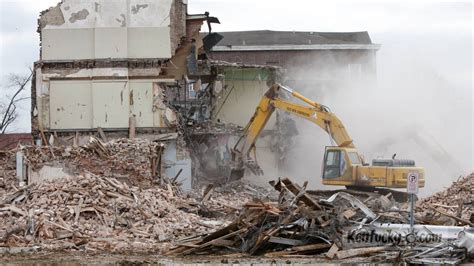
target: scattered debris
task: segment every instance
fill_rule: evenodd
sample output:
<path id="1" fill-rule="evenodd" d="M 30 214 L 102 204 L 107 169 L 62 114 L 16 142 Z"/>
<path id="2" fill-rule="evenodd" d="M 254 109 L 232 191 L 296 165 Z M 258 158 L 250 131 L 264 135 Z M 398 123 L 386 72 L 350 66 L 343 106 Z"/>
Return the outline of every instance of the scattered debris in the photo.
<path id="1" fill-rule="evenodd" d="M 105 143 L 96 137 L 91 137 L 89 143 L 83 146 L 52 146 L 46 147 L 42 146 L 24 146 L 21 150 L 25 155 L 25 161 L 30 170 L 38 171 L 45 165 L 55 166 L 63 168 L 72 175 L 80 175 L 86 172 L 105 177 L 110 177 L 132 185 L 143 187 L 150 187 L 156 182 L 163 184 L 171 182 L 170 177 L 161 176 L 161 157 L 163 152 L 166 147 L 166 143 L 140 139 L 131 140 L 127 139 L 115 139 Z"/>
<path id="2" fill-rule="evenodd" d="M 197 214 L 198 205 L 195 201 L 178 196 L 172 190 L 156 187 L 145 189 L 127 185 L 113 178 L 101 177 L 91 174 L 58 180 L 49 183 L 35 184 L 5 195 L 0 202 L 0 242 L 8 246 L 28 246 L 32 244 L 42 244 L 43 249 L 50 250 L 63 249 L 66 243 L 70 244 L 71 248 L 89 251 L 102 250 L 113 251 L 136 250 L 161 250 L 172 240 L 196 234 L 206 233 L 222 224 L 223 222 L 202 217 Z"/>
<path id="3" fill-rule="evenodd" d="M 4 195 L 8 191 L 15 189 L 16 179 L 16 174 L 15 153 L 12 151 L 0 151 L 0 195 Z"/>
<path id="4" fill-rule="evenodd" d="M 373 262 L 400 261 L 408 263 L 459 263 L 472 256 L 472 202 L 472 175 L 461 179 L 444 191 L 418 202 L 416 234 L 423 233 L 433 238 L 431 242 L 413 244 L 407 240 L 410 234 L 407 205 L 396 202 L 390 193 L 365 192 L 348 190 L 326 191 L 310 191 L 286 177 L 270 183 L 272 187 L 264 188 L 255 186 L 242 180 L 219 186 L 209 183 L 184 195 L 173 181 L 176 177 L 165 177 L 162 182 L 146 182 L 160 177 L 157 171 L 161 154 L 166 145 L 161 142 L 122 139 L 105 143 L 93 137 L 88 145 L 80 147 L 41 147 L 27 146 L 22 148 L 29 167 L 38 167 L 47 164 L 62 164 L 72 171 L 73 176 L 19 187 L 15 175 L 15 152 L 3 152 L 0 156 L 3 163 L 0 168 L 3 182 L 0 187 L 4 192 L 0 197 L 0 254 L 14 254 L 20 252 L 75 250 L 89 252 L 105 251 L 113 253 L 129 251 L 151 252 L 175 256 L 221 254 L 227 256 L 242 254 L 272 258 L 291 258 L 311 255 L 323 259 L 338 261 L 356 260 Z M 364 237 L 371 236 L 378 239 L 371 242 L 350 242 L 351 233 Z M 386 235 L 394 239 L 398 236 L 406 240 L 383 242 L 379 238 Z M 463 200 L 459 201 L 456 195 L 461 195 Z"/>
<path id="5" fill-rule="evenodd" d="M 419 213 L 418 219 L 424 223 L 431 224 L 456 225 L 468 225 L 473 226 L 474 222 L 474 173 L 473 173 L 465 177 L 461 177 L 448 188 L 429 197 L 420 200 L 417 204 L 417 210 Z"/>
<path id="6" fill-rule="evenodd" d="M 307 255 L 325 254 L 328 259 L 344 260 L 354 257 L 368 256 L 374 258 L 390 257 L 395 261 L 404 261 L 408 263 L 442 263 L 459 263 L 469 256 L 465 247 L 470 245 L 470 237 L 464 237 L 457 241 L 462 232 L 466 232 L 466 228 L 453 226 L 449 227 L 417 225 L 411 232 L 408 224 L 393 224 L 393 222 L 403 220 L 403 216 L 396 216 L 390 212 L 401 213 L 401 209 L 392 205 L 389 211 L 382 203 L 376 210 L 368 207 L 364 202 L 371 202 L 376 196 L 372 193 L 363 201 L 355 196 L 340 191 L 327 199 L 307 194 L 304 186 L 300 187 L 288 178 L 284 178 L 270 182 L 279 195 L 278 200 L 258 198 L 244 205 L 237 219 L 228 225 L 211 233 L 190 238 L 180 242 L 166 254 L 175 256 L 221 254 L 234 253 L 252 255 L 261 255 L 265 257 L 287 257 Z M 355 240 L 356 244 L 352 243 L 349 234 L 356 231 Z M 378 195 L 379 200 L 388 200 L 387 195 Z M 212 190 L 208 187 L 205 191 L 204 197 Z"/>

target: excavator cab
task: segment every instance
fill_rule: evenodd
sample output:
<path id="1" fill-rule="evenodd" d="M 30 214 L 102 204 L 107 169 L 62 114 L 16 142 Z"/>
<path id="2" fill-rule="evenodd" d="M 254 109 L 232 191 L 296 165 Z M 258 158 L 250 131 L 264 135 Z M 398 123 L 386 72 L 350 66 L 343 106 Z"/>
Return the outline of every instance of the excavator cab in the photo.
<path id="1" fill-rule="evenodd" d="M 341 149 L 336 149 L 338 148 L 334 149 L 326 149 L 325 156 L 324 155 L 323 173 L 322 177 L 325 179 L 330 178 L 340 178 L 344 173 L 347 169 L 347 165 L 344 151 Z"/>
<path id="2" fill-rule="evenodd" d="M 344 181 L 350 181 L 352 177 L 352 170 L 355 165 L 363 165 L 363 161 L 355 148 L 351 148 L 332 146 L 328 146 L 325 150 L 322 172 L 323 184 L 332 185 L 340 185 L 339 182 Z"/>

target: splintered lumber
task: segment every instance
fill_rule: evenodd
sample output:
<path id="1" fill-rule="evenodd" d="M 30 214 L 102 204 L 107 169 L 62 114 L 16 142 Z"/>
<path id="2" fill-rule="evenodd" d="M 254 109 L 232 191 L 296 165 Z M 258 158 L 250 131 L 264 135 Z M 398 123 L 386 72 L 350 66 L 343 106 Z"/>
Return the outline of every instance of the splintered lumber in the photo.
<path id="1" fill-rule="evenodd" d="M 19 208 L 13 205 L 6 205 L 5 207 L 1 207 L 0 205 L 0 212 L 3 211 L 10 211 L 17 214 L 24 216 L 27 216 L 27 213 Z"/>
<path id="2" fill-rule="evenodd" d="M 206 203 L 209 199 L 211 196 L 214 189 L 214 185 L 212 184 L 208 184 L 210 185 L 207 185 L 205 189 L 203 195 L 201 203 L 202 201 L 202 203 Z"/>
<path id="3" fill-rule="evenodd" d="M 243 205 L 249 210 L 261 210 L 273 215 L 277 216 L 282 212 L 278 208 L 268 203 L 258 202 L 250 202 Z"/>
<path id="4" fill-rule="evenodd" d="M 130 139 L 134 139 L 136 135 L 136 119 L 135 115 L 134 115 L 129 118 L 129 137 Z"/>
<path id="5" fill-rule="evenodd" d="M 5 234 L 2 236 L 0 236 L 0 242 L 5 242 L 11 235 L 19 233 L 25 230 L 26 229 L 26 225 L 22 224 L 24 225 L 16 225 L 10 228 L 8 228 L 5 230 Z"/>
<path id="6" fill-rule="evenodd" d="M 223 228 L 207 235 L 199 240 L 191 240 L 170 251 L 166 255 L 204 254 L 203 252 L 213 252 L 227 248 L 252 255 L 261 254 L 268 256 L 285 256 L 320 253 L 330 247 L 329 241 L 324 237 L 334 229 L 321 227 L 321 222 L 331 221 L 325 210 L 306 194 L 305 189 L 284 178 L 281 183 L 274 186 L 279 191 L 288 190 L 292 193 L 296 193 L 295 197 L 284 199 L 279 202 L 265 202 L 259 199 L 246 203 L 241 211 L 238 220 Z M 290 250 L 279 250 L 285 246 L 291 246 Z M 203 197 L 211 190 L 209 186 L 204 193 Z"/>
<path id="7" fill-rule="evenodd" d="M 107 191 L 106 194 L 107 195 L 112 197 L 121 198 L 128 200 L 132 202 L 134 202 L 134 199 L 127 196 L 122 195 L 114 192 Z"/>
<path id="8" fill-rule="evenodd" d="M 74 231 L 70 229 L 65 227 L 66 226 L 62 226 L 58 224 L 51 221 L 45 220 L 45 222 L 46 222 L 53 225 L 65 230 L 71 232 L 72 232 Z"/>
<path id="9" fill-rule="evenodd" d="M 294 253 L 294 251 L 288 250 L 283 250 L 285 251 L 280 251 L 268 252 L 264 254 L 264 257 L 282 257 L 286 255 L 290 255 L 290 254 Z"/>
<path id="10" fill-rule="evenodd" d="M 103 158 L 107 158 L 111 156 L 110 150 L 108 149 L 102 141 L 97 138 L 91 136 L 88 144 L 88 148 L 96 152 L 99 156 Z"/>
<path id="11" fill-rule="evenodd" d="M 75 223 L 77 223 L 81 212 L 82 205 L 84 201 L 85 200 L 81 197 L 78 204 L 75 209 Z"/>
<path id="12" fill-rule="evenodd" d="M 275 183 L 277 184 L 271 183 L 277 191 L 281 192 L 283 188 L 282 184 L 293 194 L 296 196 L 300 196 L 300 200 L 310 207 L 316 210 L 321 210 L 322 208 L 313 198 L 309 196 L 306 192 L 302 193 L 302 188 L 298 185 L 292 182 L 289 178 L 286 177 L 281 179 Z"/>
<path id="13" fill-rule="evenodd" d="M 268 242 L 273 243 L 282 244 L 286 245 L 293 246 L 303 245 L 304 243 L 303 241 L 295 239 L 284 238 L 282 237 L 277 237 L 271 236 L 268 240 Z"/>
<path id="14" fill-rule="evenodd" d="M 246 232 L 246 228 L 243 228 L 236 231 L 232 232 L 228 234 L 215 239 L 209 241 L 199 245 L 198 244 L 196 248 L 192 248 L 181 253 L 181 254 L 185 255 L 198 250 L 201 249 L 206 248 L 215 244 L 216 242 L 220 247 L 220 243 L 219 241 L 229 238 L 244 232 L 245 230 Z"/>
<path id="15" fill-rule="evenodd" d="M 335 256 L 339 259 L 343 259 L 351 257 L 366 255 L 377 252 L 383 251 L 387 249 L 389 247 L 382 246 L 380 247 L 376 247 L 360 248 L 345 250 L 338 251 Z"/>
<path id="16" fill-rule="evenodd" d="M 342 215 L 343 215 L 344 218 L 349 219 L 350 219 L 356 215 L 357 215 L 357 212 L 356 211 L 352 209 L 347 209 L 349 210 L 344 211 Z"/>
<path id="17" fill-rule="evenodd" d="M 19 197 L 23 195 L 24 195 L 26 190 L 32 186 L 30 184 L 29 186 L 23 187 L 16 191 L 6 195 L 2 201 L 0 201 L 0 204 L 8 204 L 12 202 Z"/>
<path id="18" fill-rule="evenodd" d="M 191 244 L 194 249 L 198 248 L 203 247 L 204 244 L 212 241 L 218 239 L 223 239 L 233 232 L 237 231 L 239 227 L 239 221 L 232 223 L 227 226 L 208 235 L 201 240 L 199 241 L 192 241 Z M 179 244 L 179 247 L 176 248 L 171 250 L 164 255 L 184 254 L 186 252 L 190 253 L 194 250 L 190 248 L 188 243 L 183 243 L 185 244 Z"/>
<path id="19" fill-rule="evenodd" d="M 339 247 L 335 244 L 333 244 L 326 254 L 326 257 L 330 259 L 333 259 L 338 251 L 339 251 Z"/>
<path id="20" fill-rule="evenodd" d="M 323 243 L 318 243 L 316 244 L 311 244 L 307 245 L 299 246 L 292 247 L 292 250 L 299 252 L 308 251 L 314 251 L 329 248 L 330 246 L 329 244 Z"/>
<path id="21" fill-rule="evenodd" d="M 100 127 L 97 128 L 100 138 L 103 140 L 101 141 L 107 142 L 107 139 L 105 134 L 102 128 Z"/>
<path id="22" fill-rule="evenodd" d="M 211 240 L 210 243 L 211 245 L 216 246 L 222 246 L 227 247 L 232 246 L 235 242 L 235 241 L 223 239 L 214 239 L 216 240 Z"/>
<path id="23" fill-rule="evenodd" d="M 315 244 L 312 244 L 300 246 L 295 246 L 288 250 L 278 251 L 268 252 L 264 254 L 264 257 L 282 257 L 290 255 L 299 255 L 312 254 L 321 252 L 321 250 L 327 249 L 331 246 L 330 245 L 325 243 L 319 243 Z"/>

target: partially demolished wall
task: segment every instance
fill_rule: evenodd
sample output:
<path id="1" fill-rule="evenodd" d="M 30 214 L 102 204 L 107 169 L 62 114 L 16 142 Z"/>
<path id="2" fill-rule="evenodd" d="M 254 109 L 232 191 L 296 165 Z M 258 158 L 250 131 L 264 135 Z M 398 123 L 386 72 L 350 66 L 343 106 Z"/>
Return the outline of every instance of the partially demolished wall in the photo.
<path id="1" fill-rule="evenodd" d="M 65 0 L 40 15 L 38 30 L 41 40 L 40 60 L 35 65 L 35 77 L 32 86 L 32 132 L 38 137 L 40 132 L 88 131 L 99 128 L 116 130 L 129 128 L 129 117 L 135 117 L 137 128 L 159 128 L 164 132 L 176 122 L 172 111 L 163 104 L 160 83 L 172 83 L 182 78 L 164 74 L 167 64 L 186 42 L 186 15 L 187 3 L 180 0 L 172 1 L 165 0 L 131 1 L 81 1 Z M 185 73 L 186 65 L 174 65 L 173 69 L 180 68 Z"/>

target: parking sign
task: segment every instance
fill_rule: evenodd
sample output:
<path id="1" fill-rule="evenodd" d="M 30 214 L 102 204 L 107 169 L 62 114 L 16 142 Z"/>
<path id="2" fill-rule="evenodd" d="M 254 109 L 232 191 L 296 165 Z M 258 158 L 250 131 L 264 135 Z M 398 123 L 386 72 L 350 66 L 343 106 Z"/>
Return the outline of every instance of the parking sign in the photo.
<path id="1" fill-rule="evenodd" d="M 419 192 L 419 188 L 418 184 L 419 178 L 418 172 L 409 172 L 407 178 L 407 193 L 417 194 Z"/>

